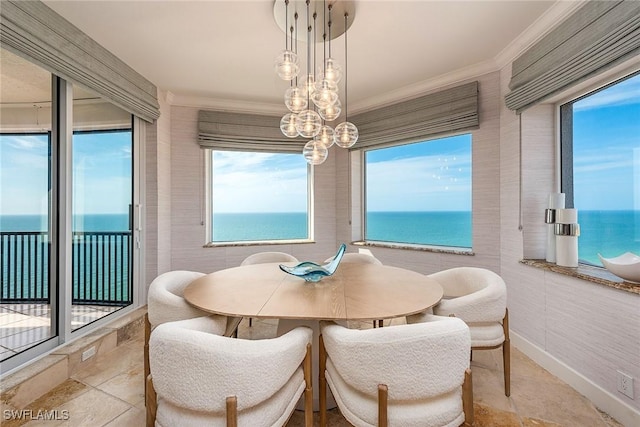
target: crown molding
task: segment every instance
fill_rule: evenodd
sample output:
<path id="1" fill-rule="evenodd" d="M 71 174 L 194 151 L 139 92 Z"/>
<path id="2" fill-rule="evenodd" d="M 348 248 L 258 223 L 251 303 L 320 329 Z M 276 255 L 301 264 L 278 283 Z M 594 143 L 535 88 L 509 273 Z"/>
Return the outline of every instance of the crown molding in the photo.
<path id="1" fill-rule="evenodd" d="M 477 77 L 500 70 L 493 59 L 459 69 L 455 71 L 397 89 L 387 93 L 372 97 L 360 102 L 349 105 L 350 114 L 356 114 L 376 108 L 382 107 L 418 97 L 432 91 L 442 89 L 447 86 L 477 78 Z"/>
<path id="2" fill-rule="evenodd" d="M 396 89 L 390 92 L 374 96 L 349 106 L 350 113 L 355 114 L 410 99 L 444 87 L 472 79 L 502 69 L 555 28 L 589 0 L 558 0 L 526 29 L 493 58 L 452 72 Z M 182 95 L 167 91 L 166 99 L 169 105 L 210 109 L 221 111 L 240 112 L 263 114 L 282 114 L 284 110 L 280 104 L 205 97 L 204 96 Z"/>
<path id="3" fill-rule="evenodd" d="M 562 0 L 557 1 L 510 43 L 500 52 L 494 58 L 499 68 L 501 69 L 510 64 L 523 53 L 555 28 L 578 9 L 584 5 L 588 0 L 574 0 L 570 1 Z"/>

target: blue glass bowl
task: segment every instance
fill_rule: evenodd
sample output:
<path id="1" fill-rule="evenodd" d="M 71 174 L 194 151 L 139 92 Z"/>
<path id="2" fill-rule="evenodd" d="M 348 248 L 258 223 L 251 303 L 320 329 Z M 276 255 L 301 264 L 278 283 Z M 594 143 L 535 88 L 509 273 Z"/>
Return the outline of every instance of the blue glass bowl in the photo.
<path id="1" fill-rule="evenodd" d="M 317 264 L 309 261 L 302 262 L 297 265 L 292 267 L 284 265 L 279 265 L 280 269 L 286 273 L 302 278 L 308 282 L 318 282 L 324 277 L 333 275 L 337 268 L 343 256 L 347 246 L 343 243 L 338 250 L 338 251 L 332 260 L 322 265 Z"/>

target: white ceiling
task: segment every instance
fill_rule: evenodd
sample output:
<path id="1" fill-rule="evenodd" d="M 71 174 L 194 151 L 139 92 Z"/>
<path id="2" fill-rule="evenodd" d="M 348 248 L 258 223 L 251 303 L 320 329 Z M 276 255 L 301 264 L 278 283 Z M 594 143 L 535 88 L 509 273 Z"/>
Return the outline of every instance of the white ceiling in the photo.
<path id="1" fill-rule="evenodd" d="M 273 19 L 273 0 L 239 1 L 56 1 L 44 2 L 161 89 L 168 91 L 171 103 L 181 105 L 203 105 L 258 110 L 281 106 L 283 93 L 289 84 L 276 77 L 273 68 L 274 58 L 284 46 L 284 35 Z M 447 84 L 497 69 L 512 60 L 514 55 L 556 24 L 580 2 L 568 1 L 393 1 L 359 0 L 355 2 L 355 18 L 348 34 L 348 80 L 349 110 L 353 111 L 416 95 L 437 85 Z M 333 55 L 344 65 L 344 40 L 342 35 L 333 42 Z M 302 42 L 298 49 L 303 52 L 306 47 Z"/>

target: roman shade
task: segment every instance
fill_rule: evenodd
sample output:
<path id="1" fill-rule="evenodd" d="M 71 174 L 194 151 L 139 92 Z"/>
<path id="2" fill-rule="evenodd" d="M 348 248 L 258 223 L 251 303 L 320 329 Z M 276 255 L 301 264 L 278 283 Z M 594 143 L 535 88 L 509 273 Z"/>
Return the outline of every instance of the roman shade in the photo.
<path id="1" fill-rule="evenodd" d="M 351 149 L 358 149 L 383 146 L 393 144 L 418 142 L 440 134 L 450 133 L 477 128 L 479 124 L 478 107 L 478 81 L 466 84 L 398 103 L 382 107 L 355 115 L 348 119 L 358 127 L 359 133 L 359 140 Z"/>
<path id="2" fill-rule="evenodd" d="M 549 97 L 640 53 L 640 2 L 629 0 L 621 1 L 589 1 L 564 22 L 515 60 L 512 65 L 512 76 L 509 86 L 511 90 L 505 97 L 507 107 L 520 113 L 527 108 Z"/>
<path id="3" fill-rule="evenodd" d="M 301 153 L 307 140 L 299 138 L 292 139 L 284 136 L 280 129 L 281 116 L 200 110 L 198 120 L 198 143 L 203 148 L 231 151 L 261 151 L 268 152 Z"/>
<path id="4" fill-rule="evenodd" d="M 57 76 L 89 88 L 116 105 L 145 120 L 151 122 L 160 115 L 156 86 L 150 82 L 84 33 L 40 1 L 17 1 L 3 0 L 0 9 L 0 42 L 4 48 L 46 69 Z"/>

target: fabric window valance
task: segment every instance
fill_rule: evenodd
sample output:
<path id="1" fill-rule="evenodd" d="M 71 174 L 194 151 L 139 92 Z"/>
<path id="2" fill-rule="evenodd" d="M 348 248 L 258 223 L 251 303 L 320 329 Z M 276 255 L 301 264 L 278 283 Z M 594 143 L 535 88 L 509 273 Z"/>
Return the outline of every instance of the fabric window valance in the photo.
<path id="1" fill-rule="evenodd" d="M 587 3 L 546 36 L 515 60 L 512 65 L 512 76 L 509 86 L 511 91 L 505 98 L 507 108 L 520 112 L 541 101 L 640 53 L 640 1 L 625 0 L 621 1 L 591 1 Z"/>
<path id="2" fill-rule="evenodd" d="M 156 86 L 143 77 L 114 55 L 40 1 L 17 1 L 3 0 L 0 9 L 0 40 L 2 47 L 46 69 L 57 76 L 89 88 L 116 105 L 145 120 L 151 122 L 160 115 Z"/>
<path id="3" fill-rule="evenodd" d="M 478 81 L 462 85 L 358 114 L 348 118 L 359 128 L 359 141 L 350 149 L 354 150 L 403 143 L 418 142 L 437 135 L 471 129 L 479 127 L 478 102 Z"/>
<path id="4" fill-rule="evenodd" d="M 280 129 L 281 116 L 200 110 L 198 120 L 198 142 L 201 147 L 219 150 L 236 151 L 257 151 L 297 153 L 301 154 L 304 146 L 308 139 L 296 138 L 288 138 L 284 136 Z"/>

